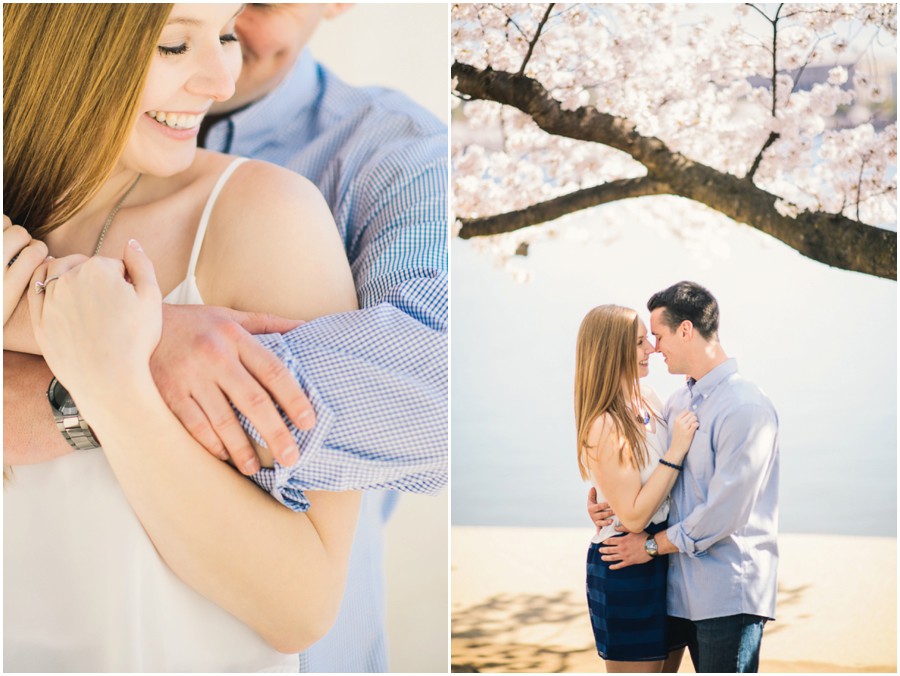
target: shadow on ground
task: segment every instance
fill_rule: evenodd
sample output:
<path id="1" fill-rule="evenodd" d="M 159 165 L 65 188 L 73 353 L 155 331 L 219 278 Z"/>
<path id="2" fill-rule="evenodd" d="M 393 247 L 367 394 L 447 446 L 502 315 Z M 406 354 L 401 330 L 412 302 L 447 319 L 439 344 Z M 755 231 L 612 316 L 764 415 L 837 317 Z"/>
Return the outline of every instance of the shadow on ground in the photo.
<path id="1" fill-rule="evenodd" d="M 534 672 L 551 673 L 604 671 L 593 644 L 585 600 L 582 596 L 564 591 L 551 595 L 529 594 L 499 594 L 473 606 L 455 609 L 452 615 L 452 673 L 495 672 L 520 673 Z M 777 604 L 779 608 L 801 607 L 809 586 L 787 587 L 779 584 Z M 835 666 L 802 661 L 792 666 L 804 668 L 787 670 L 815 672 L 833 671 Z M 765 626 L 767 636 L 788 629 L 791 622 L 780 620 Z M 765 664 L 765 659 L 761 671 L 784 671 L 785 664 Z M 681 671 L 691 671 L 690 662 L 686 655 Z M 849 671 L 845 666 L 837 671 Z"/>
<path id="2" fill-rule="evenodd" d="M 452 673 L 483 671 L 526 672 L 557 673 L 581 669 L 575 665 L 587 658 L 598 659 L 592 642 L 576 647 L 566 646 L 564 638 L 579 623 L 584 623 L 589 637 L 590 631 L 586 605 L 582 597 L 577 598 L 568 591 L 552 595 L 525 594 L 517 595 L 497 595 L 479 604 L 453 612 L 452 639 Z M 524 636 L 535 638 L 535 643 L 527 643 L 515 638 Z"/>

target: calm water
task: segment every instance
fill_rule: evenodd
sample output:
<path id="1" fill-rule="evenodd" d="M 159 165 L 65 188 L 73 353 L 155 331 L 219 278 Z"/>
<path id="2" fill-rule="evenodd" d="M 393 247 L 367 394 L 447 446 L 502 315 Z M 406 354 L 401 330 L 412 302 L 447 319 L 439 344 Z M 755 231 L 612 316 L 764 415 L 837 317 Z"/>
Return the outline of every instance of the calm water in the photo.
<path id="1" fill-rule="evenodd" d="M 572 402 L 574 341 L 582 316 L 594 305 L 612 302 L 643 309 L 650 294 L 684 278 L 704 283 L 720 300 L 722 344 L 746 377 L 760 384 L 777 406 L 781 421 L 781 531 L 896 536 L 897 418 L 897 306 L 896 283 L 827 268 L 750 229 L 716 216 L 702 216 L 697 238 L 675 238 L 644 215 L 642 208 L 612 205 L 569 220 L 586 229 L 617 233 L 613 241 L 584 243 L 563 238 L 533 245 L 527 259 L 516 259 L 535 276 L 529 284 L 519 284 L 469 243 L 456 240 L 452 248 L 452 522 L 457 525 L 586 526 L 586 487 L 580 480 L 575 459 Z M 660 355 L 653 355 L 648 382 L 665 398 L 684 381 L 667 373 Z"/>

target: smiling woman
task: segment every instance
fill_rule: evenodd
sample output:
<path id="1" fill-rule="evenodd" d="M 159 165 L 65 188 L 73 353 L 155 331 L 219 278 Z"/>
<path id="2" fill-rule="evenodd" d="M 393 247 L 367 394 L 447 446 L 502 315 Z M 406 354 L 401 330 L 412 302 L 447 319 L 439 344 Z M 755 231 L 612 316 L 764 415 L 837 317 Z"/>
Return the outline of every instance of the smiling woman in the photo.
<path id="1" fill-rule="evenodd" d="M 173 5 L 161 4 L 104 5 L 87 13 L 74 5 L 62 8 L 38 3 L 26 13 L 13 5 L 4 5 L 4 54 L 16 56 L 4 59 L 4 169 L 15 167 L 17 171 L 4 171 L 4 210 L 14 223 L 28 224 L 33 234 L 41 236 L 69 218 L 103 184 L 126 143 L 138 111 L 142 85 L 150 66 L 149 56 Z M 48 30 L 56 31 L 66 41 L 49 39 Z M 43 197 L 48 194 L 56 196 L 55 204 Z M 109 31 L 109 25 L 119 26 L 118 32 Z M 81 91 L 83 96 L 60 95 Z M 105 111 L 102 119 L 95 114 L 98 109 Z M 99 56 L 103 66 L 93 63 Z M 83 105 L 90 99 L 94 105 Z"/>
<path id="2" fill-rule="evenodd" d="M 197 444 L 162 400 L 150 373 L 149 360 L 160 338 L 163 296 L 168 303 L 210 304 L 304 320 L 357 308 L 348 264 L 332 218 L 319 193 L 305 179 L 274 166 L 196 149 L 197 126 L 212 103 L 231 96 L 242 58 L 233 33 L 237 5 L 6 5 L 4 11 L 4 196 L 6 207 L 32 236 L 42 236 L 54 258 L 34 271 L 38 291 L 28 292 L 35 346 L 64 388 L 59 410 L 75 406 L 103 447 L 60 455 L 49 462 L 34 461 L 29 444 L 4 444 L 5 462 L 15 466 L 4 491 L 4 669 L 15 671 L 297 671 L 297 654 L 324 635 L 340 604 L 359 499 L 357 492 L 307 492 L 308 512 L 293 512 Z M 280 447 L 261 454 L 264 465 L 289 458 Z M 86 257 L 97 250 L 117 258 Z"/>

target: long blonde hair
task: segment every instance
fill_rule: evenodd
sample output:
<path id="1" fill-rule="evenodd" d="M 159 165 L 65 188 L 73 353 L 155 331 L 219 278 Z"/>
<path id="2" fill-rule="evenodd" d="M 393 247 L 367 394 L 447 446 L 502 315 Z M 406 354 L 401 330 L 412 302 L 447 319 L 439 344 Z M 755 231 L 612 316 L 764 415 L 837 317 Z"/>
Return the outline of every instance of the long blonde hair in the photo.
<path id="1" fill-rule="evenodd" d="M 578 462 L 582 479 L 588 479 L 587 456 L 591 450 L 587 440 L 592 425 L 602 414 L 609 414 L 617 430 L 626 442 L 620 451 L 620 461 L 641 469 L 649 461 L 643 423 L 637 419 L 637 412 L 646 405 L 640 394 L 638 363 L 636 354 L 639 319 L 635 310 L 615 305 L 601 305 L 591 310 L 582 321 L 577 337 L 574 394 Z"/>
<path id="2" fill-rule="evenodd" d="M 99 4 L 4 3 L 3 13 L 4 212 L 38 239 L 71 218 L 97 191 L 109 177 L 123 151 L 139 113 L 138 106 L 158 37 L 171 11 L 173 4 Z"/>

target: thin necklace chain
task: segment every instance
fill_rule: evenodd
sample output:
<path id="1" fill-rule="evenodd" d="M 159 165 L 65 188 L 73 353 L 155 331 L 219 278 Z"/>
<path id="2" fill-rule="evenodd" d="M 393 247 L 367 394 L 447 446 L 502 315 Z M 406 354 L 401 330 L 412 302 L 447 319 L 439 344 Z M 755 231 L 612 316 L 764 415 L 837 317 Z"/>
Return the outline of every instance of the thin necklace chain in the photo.
<path id="1" fill-rule="evenodd" d="M 93 254 L 95 257 L 101 249 L 104 239 L 114 219 L 124 202 L 135 187 L 143 175 L 138 173 L 138 176 L 115 205 L 108 215 L 98 238 Z"/>

